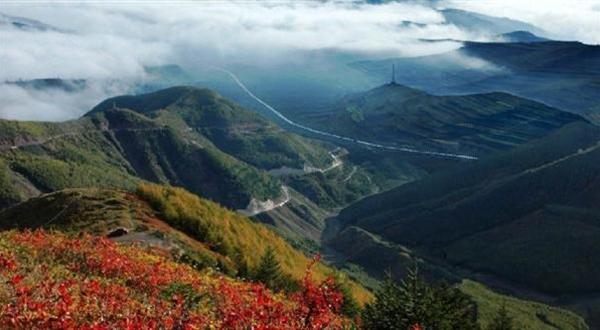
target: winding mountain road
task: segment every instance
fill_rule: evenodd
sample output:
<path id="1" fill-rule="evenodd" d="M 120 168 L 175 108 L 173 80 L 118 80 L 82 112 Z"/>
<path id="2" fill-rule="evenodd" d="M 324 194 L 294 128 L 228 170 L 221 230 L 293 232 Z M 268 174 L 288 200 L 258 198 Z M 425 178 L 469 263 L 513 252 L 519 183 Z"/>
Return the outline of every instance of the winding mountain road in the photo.
<path id="1" fill-rule="evenodd" d="M 211 67 L 214 69 L 222 72 L 230 76 L 234 81 L 246 94 L 269 110 L 275 115 L 286 123 L 297 128 L 319 135 L 332 138 L 362 146 L 386 150 L 403 152 L 442 157 L 469 160 L 477 160 L 477 157 L 469 155 L 448 153 L 425 150 L 420 150 L 412 148 L 391 146 L 382 145 L 377 143 L 370 142 L 352 138 L 318 130 L 292 121 L 270 105 L 250 91 L 244 83 L 232 72 L 223 68 L 217 67 Z"/>
<path id="2" fill-rule="evenodd" d="M 267 212 L 285 205 L 291 200 L 291 196 L 288 189 L 285 185 L 281 185 L 282 192 L 283 192 L 282 200 L 273 200 L 269 199 L 265 201 L 261 201 L 254 199 L 251 200 L 248 205 L 245 209 L 238 209 L 237 212 L 249 217 L 262 213 Z"/>

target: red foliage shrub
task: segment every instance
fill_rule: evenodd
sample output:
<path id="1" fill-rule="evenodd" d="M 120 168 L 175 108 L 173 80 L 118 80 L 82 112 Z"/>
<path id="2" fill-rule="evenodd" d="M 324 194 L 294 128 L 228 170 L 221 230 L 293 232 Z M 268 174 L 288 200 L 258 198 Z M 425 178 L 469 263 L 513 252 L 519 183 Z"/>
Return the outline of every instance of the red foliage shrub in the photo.
<path id="1" fill-rule="evenodd" d="M 89 236 L 74 239 L 58 233 L 10 231 L 0 234 L 0 329 L 9 329 L 242 329 L 337 329 L 348 325 L 348 321 L 338 314 L 343 298 L 330 279 L 318 284 L 311 281 L 311 268 L 318 259 L 308 269 L 300 292 L 290 296 L 272 293 L 262 285 L 236 281 L 214 273 L 201 273 L 185 265 L 174 262 L 166 251 L 135 246 L 119 245 L 107 239 Z"/>

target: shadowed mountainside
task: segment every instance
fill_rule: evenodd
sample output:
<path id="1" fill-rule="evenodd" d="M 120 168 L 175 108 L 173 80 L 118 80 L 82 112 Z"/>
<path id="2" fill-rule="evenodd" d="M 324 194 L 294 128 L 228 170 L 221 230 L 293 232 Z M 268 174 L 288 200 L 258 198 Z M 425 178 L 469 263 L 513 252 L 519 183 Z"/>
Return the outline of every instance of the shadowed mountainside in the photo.
<path id="1" fill-rule="evenodd" d="M 504 153 L 500 153 L 482 160 L 364 199 L 343 210 L 339 217 L 345 225 L 355 225 L 382 236 L 388 240 L 405 245 L 457 265 L 494 274 L 548 293 L 557 294 L 576 294 L 600 291 L 600 285 L 595 256 L 599 255 L 597 242 L 600 237 L 600 166 L 600 128 L 584 123 L 572 123 L 546 137 Z"/>
<path id="2" fill-rule="evenodd" d="M 320 127 L 327 128 L 332 132 L 364 140 L 390 144 L 415 146 L 449 152 L 469 152 L 480 155 L 499 150 L 505 150 L 547 134 L 551 131 L 564 125 L 576 121 L 585 121 L 581 117 L 549 107 L 539 103 L 502 93 L 477 94 L 460 96 L 436 96 L 397 84 L 390 83 L 368 91 L 347 97 L 327 113 L 316 114 L 308 119 Z M 337 125 L 328 125 L 333 121 Z"/>

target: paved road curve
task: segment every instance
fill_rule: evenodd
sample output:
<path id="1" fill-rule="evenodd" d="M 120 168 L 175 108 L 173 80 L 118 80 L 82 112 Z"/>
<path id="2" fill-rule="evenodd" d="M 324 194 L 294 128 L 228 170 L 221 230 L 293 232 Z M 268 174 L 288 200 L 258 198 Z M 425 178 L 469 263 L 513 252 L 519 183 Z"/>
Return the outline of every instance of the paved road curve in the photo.
<path id="1" fill-rule="evenodd" d="M 434 156 L 470 160 L 476 160 L 477 157 L 469 155 L 448 153 L 424 150 L 420 150 L 412 148 L 402 147 L 388 146 L 352 138 L 314 129 L 295 122 L 285 116 L 273 107 L 252 93 L 242 81 L 232 72 L 223 68 L 213 67 L 214 69 L 225 73 L 230 76 L 241 89 L 253 99 L 269 110 L 279 118 L 290 125 L 315 134 L 344 141 L 345 142 L 373 148 L 419 154 Z"/>

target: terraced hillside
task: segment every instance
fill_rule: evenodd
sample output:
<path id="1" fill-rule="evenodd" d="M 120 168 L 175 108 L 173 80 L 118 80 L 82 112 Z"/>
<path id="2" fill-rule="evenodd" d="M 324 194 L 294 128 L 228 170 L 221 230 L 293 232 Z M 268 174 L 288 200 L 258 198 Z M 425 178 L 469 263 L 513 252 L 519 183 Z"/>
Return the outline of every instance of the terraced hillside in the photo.
<path id="1" fill-rule="evenodd" d="M 363 93 L 351 95 L 337 105 L 328 113 L 320 113 L 308 118 L 317 126 L 337 134 L 374 142 L 386 144 L 417 146 L 423 149 L 438 150 L 449 152 L 469 152 L 479 156 L 495 151 L 508 149 L 533 139 L 541 137 L 555 129 L 574 121 L 585 121 L 581 117 L 552 108 L 539 103 L 502 93 L 494 93 L 457 96 L 436 96 L 394 83 L 390 83 Z M 337 125 L 328 125 L 333 121 Z"/>

